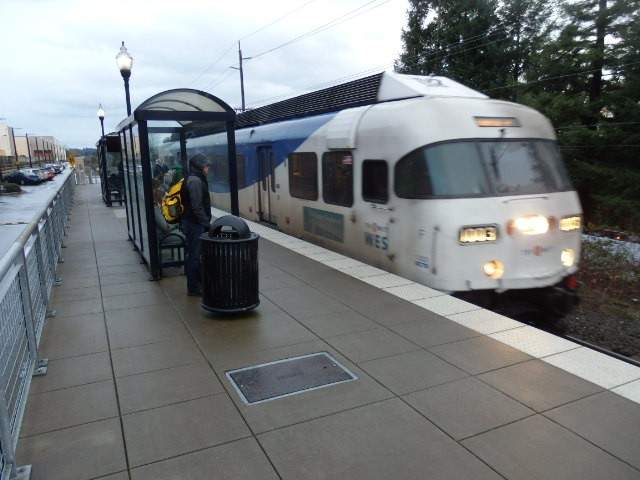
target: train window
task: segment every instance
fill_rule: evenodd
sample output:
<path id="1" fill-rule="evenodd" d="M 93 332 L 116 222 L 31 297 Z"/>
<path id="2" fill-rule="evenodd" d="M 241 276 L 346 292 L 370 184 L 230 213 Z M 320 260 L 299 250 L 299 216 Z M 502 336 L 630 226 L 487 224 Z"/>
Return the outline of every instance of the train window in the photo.
<path id="1" fill-rule="evenodd" d="M 324 153 L 322 159 L 323 198 L 326 203 L 350 207 L 353 203 L 353 157 L 351 152 L 347 151 L 334 151 Z"/>
<path id="2" fill-rule="evenodd" d="M 291 196 L 298 198 L 310 200 L 318 200 L 317 157 L 315 153 L 305 152 L 301 153 L 292 153 L 288 155 L 289 183 L 289 188 Z"/>
<path id="3" fill-rule="evenodd" d="M 433 194 L 440 196 L 481 196 L 491 192 L 479 154 L 477 144 L 473 142 L 457 142 L 435 145 L 426 150 L 430 175 L 432 180 Z"/>
<path id="4" fill-rule="evenodd" d="M 211 162 L 211 167 L 207 175 L 209 183 L 223 184 L 225 185 L 229 183 L 229 173 L 227 155 L 216 155 L 207 157 Z"/>
<path id="5" fill-rule="evenodd" d="M 243 188 L 246 186 L 245 167 L 245 160 L 244 155 L 238 154 L 236 156 L 237 180 L 237 184 L 238 188 Z"/>
<path id="6" fill-rule="evenodd" d="M 395 190 L 397 195 L 402 198 L 427 198 L 435 196 L 480 196 L 490 192 L 478 150 L 475 142 L 455 142 L 420 148 L 406 156 L 396 164 L 395 173 Z"/>
<path id="7" fill-rule="evenodd" d="M 527 194 L 542 193 L 569 189 L 570 185 L 557 151 L 552 143 L 538 140 L 519 140 L 517 141 L 503 141 L 499 142 L 489 141 L 479 142 L 484 160 L 487 164 L 490 179 L 497 194 Z"/>
<path id="8" fill-rule="evenodd" d="M 214 156 L 208 156 L 211 162 L 211 167 L 207 176 L 208 182 L 218 184 L 229 185 L 229 176 L 228 155 L 216 155 Z M 244 155 L 236 155 L 237 183 L 238 188 L 243 188 L 245 185 L 245 176 Z"/>
<path id="9" fill-rule="evenodd" d="M 477 197 L 491 195 L 535 194 L 569 190 L 571 185 L 554 142 L 542 140 L 502 139 L 452 142 L 442 143 L 418 149 L 404 157 L 396 164 L 394 187 L 397 195 L 402 198 L 454 197 Z"/>
<path id="10" fill-rule="evenodd" d="M 424 149 L 419 149 L 402 158 L 395 166 L 395 191 L 399 198 L 424 198 L 432 196 L 431 180 L 430 180 L 426 157 Z"/>
<path id="11" fill-rule="evenodd" d="M 365 201 L 384 204 L 388 202 L 389 197 L 388 188 L 388 166 L 386 161 L 380 160 L 364 160 L 362 167 L 362 196 Z"/>

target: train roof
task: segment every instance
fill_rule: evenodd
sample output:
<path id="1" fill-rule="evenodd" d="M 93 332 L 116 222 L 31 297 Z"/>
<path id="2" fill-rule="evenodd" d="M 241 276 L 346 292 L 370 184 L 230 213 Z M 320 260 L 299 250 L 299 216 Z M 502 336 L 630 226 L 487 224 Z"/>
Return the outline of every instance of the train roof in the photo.
<path id="1" fill-rule="evenodd" d="M 382 72 L 373 75 L 298 96 L 241 113 L 236 118 L 236 127 L 246 127 L 290 119 L 338 111 L 348 108 L 418 97 L 448 97 L 489 98 L 484 95 L 446 77 L 410 75 Z"/>

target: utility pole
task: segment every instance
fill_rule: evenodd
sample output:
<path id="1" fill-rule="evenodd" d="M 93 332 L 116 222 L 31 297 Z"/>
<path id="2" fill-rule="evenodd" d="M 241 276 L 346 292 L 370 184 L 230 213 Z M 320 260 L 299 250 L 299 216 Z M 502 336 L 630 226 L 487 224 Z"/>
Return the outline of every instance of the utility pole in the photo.
<path id="1" fill-rule="evenodd" d="M 244 91 L 243 68 L 243 59 L 240 45 L 240 41 L 238 41 L 239 68 L 240 75 L 241 95 L 241 111 L 244 112 L 245 110 L 245 98 Z"/>

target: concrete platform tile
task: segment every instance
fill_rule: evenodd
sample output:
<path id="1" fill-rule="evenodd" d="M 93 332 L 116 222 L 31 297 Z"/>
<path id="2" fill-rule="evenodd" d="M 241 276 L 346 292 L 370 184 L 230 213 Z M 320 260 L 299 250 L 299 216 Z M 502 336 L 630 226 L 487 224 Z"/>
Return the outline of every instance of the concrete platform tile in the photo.
<path id="1" fill-rule="evenodd" d="M 442 296 L 437 296 L 430 298 L 414 300 L 412 302 L 428 310 L 444 316 L 476 310 L 480 310 L 480 307 L 451 296 L 444 295 Z"/>
<path id="2" fill-rule="evenodd" d="M 446 317 L 457 323 L 465 326 L 486 335 L 499 332 L 510 329 L 522 327 L 522 323 L 499 314 L 485 309 L 471 311 L 449 315 Z"/>
<path id="3" fill-rule="evenodd" d="M 383 385 L 398 395 L 402 395 L 438 385 L 454 381 L 468 376 L 468 374 L 425 350 L 418 350 L 361 363 L 359 366 Z"/>
<path id="4" fill-rule="evenodd" d="M 145 306 L 121 310 L 109 311 L 105 313 L 106 321 L 112 349 L 123 348 L 168 340 L 190 338 L 189 334 L 177 313 L 170 304 Z"/>
<path id="5" fill-rule="evenodd" d="M 99 382 L 48 392 L 30 395 L 26 406 L 24 418 L 20 432 L 21 437 L 29 436 L 79 425 L 118 416 L 118 408 L 113 380 Z"/>
<path id="6" fill-rule="evenodd" d="M 103 298 L 104 311 L 120 310 L 144 306 L 153 306 L 157 305 L 170 304 L 169 298 L 164 291 L 159 289 L 147 292 L 139 292 L 108 297 Z"/>
<path id="7" fill-rule="evenodd" d="M 100 273 L 100 283 L 102 286 L 107 285 L 112 285 L 145 281 L 145 280 L 149 281 L 151 277 L 150 273 L 146 270 L 142 270 L 138 271 L 125 274 L 110 274 Z"/>
<path id="8" fill-rule="evenodd" d="M 126 414 L 199 398 L 223 392 L 224 390 L 220 382 L 207 363 L 202 362 L 194 364 L 141 374 L 124 377 L 116 379 L 122 414 Z"/>
<path id="9" fill-rule="evenodd" d="M 67 302 L 81 300 L 88 300 L 99 299 L 101 294 L 99 286 L 95 286 L 80 288 L 64 288 L 60 285 L 59 287 L 53 288 L 51 292 L 50 301 L 53 305 L 63 302 Z"/>
<path id="10" fill-rule="evenodd" d="M 539 358 L 575 349 L 579 347 L 579 345 L 552 334 L 524 324 L 522 327 L 507 330 L 491 334 L 490 337 L 494 339 L 518 349 L 534 357 Z"/>
<path id="11" fill-rule="evenodd" d="M 203 355 L 190 337 L 172 340 L 113 350 L 112 355 L 113 368 L 116 377 L 121 377 L 192 364 L 204 361 Z"/>
<path id="12" fill-rule="evenodd" d="M 98 478 L 100 479 L 94 479 L 97 480 L 130 480 L 130 479 L 128 471 L 124 471 L 122 472 L 102 477 Z"/>
<path id="13" fill-rule="evenodd" d="M 121 428 L 119 417 L 90 423 L 39 435 L 23 438 L 19 442 L 17 450 L 17 465 L 32 464 L 32 479 L 61 480 L 88 480 L 123 471 L 127 468 Z"/>
<path id="14" fill-rule="evenodd" d="M 533 358 L 513 348 L 487 337 L 481 336 L 429 348 L 428 350 L 450 363 L 472 375 L 483 373 L 500 368 L 530 360 Z"/>
<path id="15" fill-rule="evenodd" d="M 129 474 L 127 470 L 122 472 L 111 475 L 105 476 L 94 480 L 130 480 Z"/>
<path id="16" fill-rule="evenodd" d="M 354 380 L 271 400 L 253 405 L 245 405 L 234 390 L 228 385 L 229 394 L 233 399 L 241 413 L 251 428 L 253 432 L 258 433 L 272 430 L 343 411 L 391 398 L 393 394 L 388 390 L 380 385 L 360 370 L 352 367 L 347 362 L 341 363 L 359 378 Z"/>
<path id="17" fill-rule="evenodd" d="M 103 312 L 103 306 L 100 298 L 93 298 L 89 299 L 59 302 L 54 303 L 49 307 L 57 311 L 56 318 L 61 318 L 86 315 Z"/>
<path id="18" fill-rule="evenodd" d="M 364 264 L 349 268 L 343 269 L 343 273 L 359 279 L 363 279 L 367 277 L 378 276 L 382 276 L 388 273 L 385 271 L 369 265 Z"/>
<path id="19" fill-rule="evenodd" d="M 533 360 L 483 374 L 478 376 L 479 379 L 517 400 L 538 412 L 544 411 L 602 391 L 601 387 L 573 375 L 539 360 Z"/>
<path id="20" fill-rule="evenodd" d="M 428 311 L 423 308 L 390 295 L 384 295 L 385 302 L 381 303 L 363 303 L 353 307 L 355 310 L 381 325 L 388 326 L 411 322 L 422 319 L 443 318 L 439 315 Z M 383 295 L 379 292 L 378 296 Z"/>
<path id="21" fill-rule="evenodd" d="M 51 360 L 108 351 L 108 345 L 103 313 L 90 315 L 62 318 L 50 318 L 45 321 L 43 332 L 38 350 L 40 357 Z"/>
<path id="22" fill-rule="evenodd" d="M 632 467 L 541 415 L 536 415 L 463 441 L 462 444 L 505 478 L 523 480 L 553 479 L 558 480 L 600 480 L 604 478 L 617 479 L 640 479 L 640 472 Z"/>
<path id="23" fill-rule="evenodd" d="M 520 419 L 533 415 L 533 411 L 489 386 L 472 377 L 468 377 L 456 381 L 410 394 L 403 398 L 419 412 L 455 439 L 460 440 L 507 424 Z"/>
<path id="24" fill-rule="evenodd" d="M 86 260 L 74 258 L 76 257 L 66 256 L 68 257 L 63 257 L 65 261 L 57 266 L 56 271 L 58 276 L 63 278 L 72 276 L 75 278 L 82 278 L 98 276 L 98 269 L 95 258 L 86 257 Z"/>
<path id="25" fill-rule="evenodd" d="M 457 341 L 478 336 L 478 332 L 443 318 L 426 316 L 413 322 L 391 325 L 388 328 L 409 340 L 425 348 Z"/>
<path id="26" fill-rule="evenodd" d="M 211 447 L 250 436 L 251 432 L 229 398 L 226 393 L 215 395 L 123 416 L 123 424 L 129 460 L 131 467 L 139 466 Z"/>
<path id="27" fill-rule="evenodd" d="M 211 478 L 218 480 L 275 480 L 279 478 L 261 448 L 254 438 L 248 438 L 163 461 L 132 469 L 131 474 L 131 480 L 201 480 Z"/>
<path id="28" fill-rule="evenodd" d="M 413 282 L 402 277 L 393 274 L 385 273 L 386 274 L 364 277 L 360 277 L 361 280 L 368 284 L 378 288 L 383 289 L 405 285 L 409 285 L 413 283 Z"/>
<path id="29" fill-rule="evenodd" d="M 259 280 L 259 291 L 266 294 L 272 290 L 285 289 L 293 287 L 304 286 L 304 282 L 289 274 L 282 272 L 282 274 L 269 276 L 264 278 L 261 276 Z M 260 270 L 261 274 L 262 270 Z"/>
<path id="30" fill-rule="evenodd" d="M 385 289 L 387 292 L 405 300 L 411 301 L 442 296 L 442 292 L 438 291 L 416 283 L 410 283 L 408 284 L 389 287 Z"/>
<path id="31" fill-rule="evenodd" d="M 374 359 L 411 351 L 421 349 L 418 345 L 409 341 L 397 334 L 392 332 L 385 328 L 377 328 L 379 329 L 370 330 L 332 337 L 325 339 L 330 345 L 351 361 L 355 363 L 359 363 Z"/>
<path id="32" fill-rule="evenodd" d="M 610 390 L 613 392 L 637 403 L 640 404 L 640 380 L 636 380 L 612 389 Z"/>
<path id="33" fill-rule="evenodd" d="M 303 479 L 406 479 L 496 479 L 501 478 L 399 399 L 393 399 L 258 435 L 258 439 L 282 478 Z"/>
<path id="34" fill-rule="evenodd" d="M 296 317 L 300 317 L 345 311 L 349 308 L 343 304 L 336 301 L 312 287 L 305 285 L 301 285 L 282 290 L 272 290 L 264 295 L 290 315 Z"/>
<path id="35" fill-rule="evenodd" d="M 54 286 L 53 289 L 69 290 L 70 289 L 93 287 L 100 287 L 100 280 L 98 274 L 93 275 L 89 277 L 75 277 L 72 273 L 64 276 L 56 276 L 62 280 L 62 284 L 59 286 Z"/>
<path id="36" fill-rule="evenodd" d="M 163 289 L 158 282 L 152 282 L 145 280 L 146 281 L 109 285 L 103 285 L 101 288 L 101 293 L 103 298 L 122 295 L 136 294 L 155 291 Z"/>
<path id="37" fill-rule="evenodd" d="M 392 303 L 397 300 L 397 298 L 380 290 L 359 279 L 335 270 L 329 270 L 316 274 L 313 278 L 305 279 L 308 284 L 322 292 L 323 294 L 344 305 L 365 314 L 365 310 Z"/>
<path id="38" fill-rule="evenodd" d="M 325 338 L 340 335 L 379 328 L 379 324 L 354 311 L 350 310 L 348 311 L 321 315 L 301 318 L 300 322 L 321 338 Z"/>
<path id="39" fill-rule="evenodd" d="M 84 355 L 49 361 L 47 374 L 34 377 L 31 382 L 30 394 L 35 394 L 98 382 L 113 379 L 109 354 L 107 351 L 93 354 Z"/>
<path id="40" fill-rule="evenodd" d="M 324 342 L 317 340 L 316 341 L 268 350 L 252 352 L 237 351 L 214 364 L 218 376 L 223 379 L 224 386 L 239 410 L 254 432 L 262 432 L 312 419 L 391 398 L 393 394 L 355 365 L 350 362 Z M 280 360 L 322 352 L 327 352 L 342 365 L 358 377 L 356 380 L 333 385 L 253 405 L 245 405 L 225 375 L 226 371 L 259 365 Z"/>
<path id="41" fill-rule="evenodd" d="M 255 311 L 244 318 L 209 318 L 204 320 L 205 326 L 201 322 L 200 327 L 192 328 L 198 336 L 199 343 L 208 358 L 217 359 L 225 356 L 235 351 L 243 351 L 247 352 L 277 348 L 288 345 L 313 341 L 318 338 L 311 331 L 283 312 L 273 312 L 269 314 Z"/>
<path id="42" fill-rule="evenodd" d="M 580 347 L 569 351 L 564 352 L 544 358 L 543 360 L 562 369 L 572 373 L 587 380 L 607 388 L 614 388 L 628 383 L 640 379 L 640 367 L 635 366 L 615 359 L 599 352 L 584 347 Z"/>
<path id="43" fill-rule="evenodd" d="M 124 277 L 131 273 L 137 273 L 141 272 L 148 273 L 148 266 L 145 264 L 141 264 L 138 262 L 127 262 L 126 264 L 118 265 L 106 265 L 104 264 L 100 265 L 99 272 L 100 276 L 116 275 L 120 275 Z"/>
<path id="44" fill-rule="evenodd" d="M 604 392 L 599 394 L 568 404 L 547 412 L 544 415 L 567 428 L 581 437 L 598 446 L 612 455 L 625 461 L 639 470 L 638 474 L 640 478 L 640 443 L 638 436 L 640 425 L 640 405 L 610 392 Z"/>
<path id="45" fill-rule="evenodd" d="M 125 245 L 117 244 L 117 245 L 105 251 L 99 251 L 97 254 L 97 263 L 99 268 L 105 267 L 122 265 L 139 264 L 140 260 L 140 256 L 136 251 L 132 250 L 131 242 Z M 96 244 L 100 250 L 105 247 L 97 243 Z"/>

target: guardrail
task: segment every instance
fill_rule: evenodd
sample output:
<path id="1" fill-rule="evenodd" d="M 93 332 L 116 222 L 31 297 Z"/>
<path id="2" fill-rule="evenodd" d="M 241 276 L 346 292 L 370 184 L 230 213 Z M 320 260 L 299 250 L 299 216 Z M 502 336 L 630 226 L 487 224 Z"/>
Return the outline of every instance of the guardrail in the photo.
<path id="1" fill-rule="evenodd" d="M 46 360 L 38 358 L 38 346 L 45 318 L 56 314 L 49 309 L 49 297 L 53 286 L 61 281 L 56 278 L 56 266 L 59 261 L 68 214 L 75 189 L 74 177 L 70 175 L 48 204 L 40 210 L 0 260 L 0 480 L 30 478 L 30 466 L 17 467 L 15 454 L 20 428 L 29 391 L 32 376 L 46 373 Z"/>

